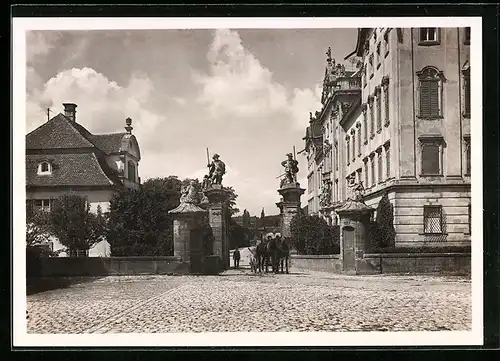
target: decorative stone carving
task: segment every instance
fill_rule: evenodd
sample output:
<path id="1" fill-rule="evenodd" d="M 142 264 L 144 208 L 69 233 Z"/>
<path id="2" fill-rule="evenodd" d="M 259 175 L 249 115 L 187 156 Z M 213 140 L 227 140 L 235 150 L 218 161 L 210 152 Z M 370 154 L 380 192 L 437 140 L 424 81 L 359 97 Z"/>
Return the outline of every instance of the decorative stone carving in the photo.
<path id="1" fill-rule="evenodd" d="M 324 142 L 324 147 L 323 145 L 324 152 L 329 152 L 332 148 L 332 146 L 328 139 L 325 139 Z"/>
<path id="2" fill-rule="evenodd" d="M 389 78 L 388 76 L 384 76 L 383 75 L 382 80 L 381 82 L 382 86 L 387 87 L 389 84 Z"/>
<path id="3" fill-rule="evenodd" d="M 349 109 L 351 105 L 351 103 L 349 102 L 342 102 L 341 105 L 341 109 L 343 113 L 346 113 Z"/>
<path id="4" fill-rule="evenodd" d="M 320 204 L 322 208 L 329 206 L 331 203 L 331 183 L 328 179 L 323 181 L 322 191 L 320 197 Z"/>

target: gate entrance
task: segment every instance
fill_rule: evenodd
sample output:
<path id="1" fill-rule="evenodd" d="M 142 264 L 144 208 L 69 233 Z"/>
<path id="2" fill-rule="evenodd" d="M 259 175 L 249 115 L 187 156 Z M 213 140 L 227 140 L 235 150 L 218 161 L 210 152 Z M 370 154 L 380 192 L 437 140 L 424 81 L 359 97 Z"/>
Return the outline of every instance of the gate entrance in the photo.
<path id="1" fill-rule="evenodd" d="M 343 270 L 349 273 L 352 272 L 356 272 L 355 257 L 355 245 L 354 228 L 350 226 L 346 226 L 342 228 L 343 250 Z"/>
<path id="2" fill-rule="evenodd" d="M 190 231 L 190 272 L 195 273 L 203 273 L 203 228 L 195 228 Z"/>

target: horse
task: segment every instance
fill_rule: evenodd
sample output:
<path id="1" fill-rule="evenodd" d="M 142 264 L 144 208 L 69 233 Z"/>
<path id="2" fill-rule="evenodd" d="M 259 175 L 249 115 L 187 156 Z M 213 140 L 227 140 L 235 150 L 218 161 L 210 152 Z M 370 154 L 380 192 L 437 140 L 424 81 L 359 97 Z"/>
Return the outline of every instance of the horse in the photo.
<path id="1" fill-rule="evenodd" d="M 277 269 L 281 268 L 281 273 L 283 273 L 283 271 L 284 265 L 287 275 L 289 272 L 289 267 L 290 249 L 287 238 L 281 238 L 277 243 L 278 252 L 277 257 L 278 255 Z"/>
<path id="2" fill-rule="evenodd" d="M 269 259 L 270 255 L 268 251 L 268 244 L 269 244 L 271 240 L 270 238 L 267 242 L 263 241 L 259 244 L 256 247 L 256 256 L 257 264 L 259 272 L 262 272 L 264 269 L 266 273 L 268 273 Z"/>
<path id="3" fill-rule="evenodd" d="M 278 242 L 276 238 L 274 238 L 269 240 L 266 246 L 266 249 L 268 254 L 271 261 L 272 269 L 273 272 L 276 273 L 278 272 L 279 252 Z"/>
<path id="4" fill-rule="evenodd" d="M 257 273 L 258 265 L 256 253 L 256 247 L 248 247 L 248 249 L 250 252 L 250 258 L 249 262 L 251 270 L 251 272 L 256 273 Z"/>

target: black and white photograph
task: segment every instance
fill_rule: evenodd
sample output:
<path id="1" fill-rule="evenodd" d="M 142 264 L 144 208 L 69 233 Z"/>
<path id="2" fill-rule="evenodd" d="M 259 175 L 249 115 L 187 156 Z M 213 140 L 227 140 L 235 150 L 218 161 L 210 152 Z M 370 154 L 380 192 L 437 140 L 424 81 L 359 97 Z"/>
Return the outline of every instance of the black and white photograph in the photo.
<path id="1" fill-rule="evenodd" d="M 168 18 L 35 18 L 14 19 L 13 163 L 26 166 L 14 168 L 14 343 L 23 346 L 286 346 L 479 345 L 482 341 L 482 135 L 481 18 Z"/>

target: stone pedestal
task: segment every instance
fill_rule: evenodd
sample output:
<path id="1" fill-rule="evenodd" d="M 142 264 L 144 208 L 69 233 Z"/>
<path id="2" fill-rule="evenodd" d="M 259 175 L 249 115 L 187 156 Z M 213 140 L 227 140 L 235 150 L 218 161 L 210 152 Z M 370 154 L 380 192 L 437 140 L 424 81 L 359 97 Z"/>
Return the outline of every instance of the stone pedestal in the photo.
<path id="1" fill-rule="evenodd" d="M 168 212 L 174 216 L 173 232 L 174 234 L 174 256 L 180 257 L 182 262 L 191 263 L 191 237 L 192 231 L 200 226 L 201 219 L 206 212 L 205 210 L 193 204 L 187 203 L 182 203 L 176 208 Z"/>
<path id="2" fill-rule="evenodd" d="M 213 246 L 213 255 L 220 257 L 222 267 L 227 270 L 230 266 L 229 249 L 228 224 L 229 216 L 228 203 L 231 193 L 219 185 L 212 185 L 210 188 L 204 191 L 208 201 L 209 222 L 212 229 L 214 239 Z"/>
<path id="3" fill-rule="evenodd" d="M 349 274 L 359 274 L 363 273 L 363 259 L 369 240 L 368 226 L 374 209 L 359 201 L 349 199 L 339 208 L 336 211 L 340 219 L 340 257 L 342 265 L 342 272 Z"/>
<path id="4" fill-rule="evenodd" d="M 278 192 L 281 196 L 282 200 L 276 204 L 280 210 L 281 220 L 281 235 L 283 238 L 287 237 L 291 237 L 290 226 L 291 221 L 294 216 L 299 213 L 301 204 L 300 197 L 306 191 L 300 187 L 299 183 L 292 184 L 286 185 L 279 189 Z"/>

